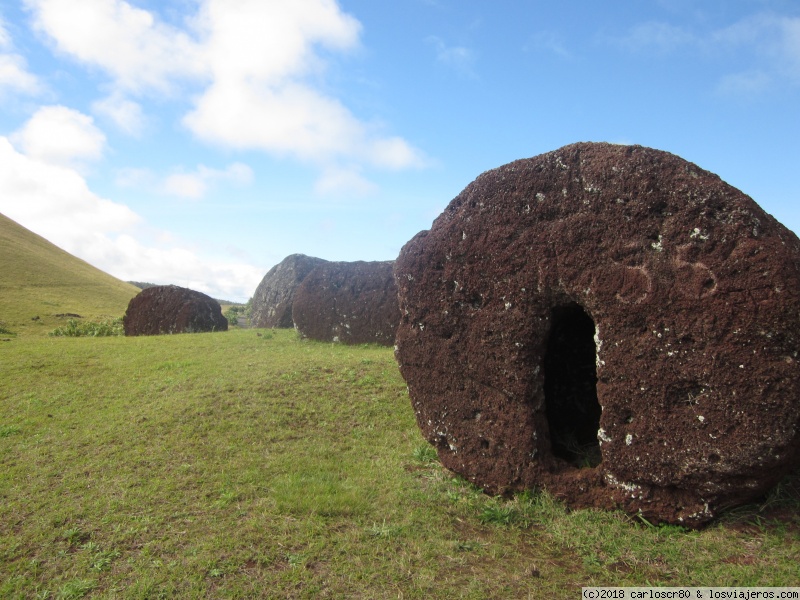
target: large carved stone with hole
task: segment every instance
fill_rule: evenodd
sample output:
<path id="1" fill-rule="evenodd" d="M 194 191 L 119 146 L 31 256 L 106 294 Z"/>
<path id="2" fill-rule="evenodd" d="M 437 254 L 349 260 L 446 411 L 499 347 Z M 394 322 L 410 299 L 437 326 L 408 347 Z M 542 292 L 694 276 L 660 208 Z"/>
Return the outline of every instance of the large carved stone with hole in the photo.
<path id="1" fill-rule="evenodd" d="M 130 301 L 122 322 L 126 336 L 150 335 L 220 331 L 228 331 L 228 321 L 222 314 L 220 304 L 215 300 L 200 292 L 178 286 L 171 285 L 146 288 Z"/>
<path id="2" fill-rule="evenodd" d="M 430 228 L 406 243 L 395 265 L 402 318 L 397 332 L 396 353 L 423 435 L 437 447 L 443 465 L 495 493 L 543 486 L 572 506 L 619 507 L 653 520 L 699 527 L 722 509 L 757 498 L 785 475 L 800 460 L 800 385 L 797 354 L 800 341 L 800 241 L 750 198 L 712 174 L 670 153 L 634 146 L 581 143 L 485 172 L 458 195 Z"/>
<path id="3" fill-rule="evenodd" d="M 393 275 L 393 261 L 377 262 L 329 262 L 315 268 L 304 280 L 296 291 L 293 307 L 293 319 L 297 330 L 305 337 L 316 340 L 339 342 L 350 344 L 373 343 L 392 346 L 400 316 L 399 312 L 396 287 Z"/>
<path id="4" fill-rule="evenodd" d="M 253 327 L 262 328 L 293 328 L 292 311 L 295 291 L 309 273 L 318 266 L 329 262 L 322 259 L 301 254 L 294 254 L 287 257 L 268 271 L 255 291 L 252 301 L 250 322 Z"/>

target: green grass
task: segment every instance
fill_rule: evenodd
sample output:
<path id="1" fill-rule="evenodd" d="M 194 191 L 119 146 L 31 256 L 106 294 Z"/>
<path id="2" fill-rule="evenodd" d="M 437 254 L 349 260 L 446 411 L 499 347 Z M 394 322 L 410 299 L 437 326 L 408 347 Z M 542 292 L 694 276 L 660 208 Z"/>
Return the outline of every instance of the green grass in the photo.
<path id="1" fill-rule="evenodd" d="M 49 335 L 56 337 L 94 337 L 115 336 L 124 335 L 123 321 L 122 318 L 100 322 L 82 322 L 72 318 L 68 320 L 66 325 L 54 329 Z"/>
<path id="2" fill-rule="evenodd" d="M 70 317 L 57 315 L 77 314 L 87 321 L 101 322 L 120 317 L 125 313 L 128 303 L 140 290 L 101 271 L 55 246 L 46 240 L 0 214 L 0 336 L 17 335 L 46 335 L 57 327 L 64 326 Z"/>
<path id="3" fill-rule="evenodd" d="M 577 598 L 581 585 L 798 585 L 800 553 L 799 501 L 790 482 L 775 492 L 770 504 L 743 508 L 701 532 L 652 526 L 622 514 L 588 510 L 568 511 L 545 493 L 529 492 L 509 499 L 493 498 L 443 469 L 419 434 L 407 394 L 390 349 L 323 344 L 299 340 L 293 331 L 235 330 L 224 333 L 163 336 L 85 338 L 22 336 L 0 346 L 0 598 Z"/>

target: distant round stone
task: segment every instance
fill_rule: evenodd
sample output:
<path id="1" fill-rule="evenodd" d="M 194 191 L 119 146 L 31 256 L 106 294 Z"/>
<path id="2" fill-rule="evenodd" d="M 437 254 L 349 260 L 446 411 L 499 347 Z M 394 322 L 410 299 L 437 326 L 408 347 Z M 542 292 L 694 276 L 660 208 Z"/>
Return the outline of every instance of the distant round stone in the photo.
<path id="1" fill-rule="evenodd" d="M 293 328 L 292 311 L 295 291 L 309 273 L 318 266 L 329 262 L 325 260 L 300 254 L 294 254 L 287 257 L 268 271 L 257 288 L 252 299 L 250 322 L 253 327 L 262 328 Z"/>
<path id="2" fill-rule="evenodd" d="M 123 322 L 125 335 L 129 336 L 222 331 L 228 331 L 228 321 L 222 314 L 220 305 L 217 301 L 202 293 L 186 288 L 172 285 L 149 287 L 130 300 Z"/>
<path id="3" fill-rule="evenodd" d="M 706 171 L 672 154 L 638 146 L 580 143 L 483 173 L 453 200 L 429 230 L 420 233 L 404 246 L 395 266 L 402 318 L 397 332 L 396 353 L 420 427 L 446 467 L 495 493 L 543 486 L 572 506 L 619 507 L 653 520 L 699 527 L 726 507 L 754 500 L 800 462 L 800 240 L 747 196 Z"/>
<path id="4" fill-rule="evenodd" d="M 377 262 L 351 262 L 328 262 L 317 267 L 308 274 L 296 291 L 293 304 L 293 319 L 296 329 L 305 337 L 321 341 L 340 342 L 349 344 L 374 343 L 393 346 L 397 326 L 400 318 L 396 286 L 393 275 L 393 261 Z"/>

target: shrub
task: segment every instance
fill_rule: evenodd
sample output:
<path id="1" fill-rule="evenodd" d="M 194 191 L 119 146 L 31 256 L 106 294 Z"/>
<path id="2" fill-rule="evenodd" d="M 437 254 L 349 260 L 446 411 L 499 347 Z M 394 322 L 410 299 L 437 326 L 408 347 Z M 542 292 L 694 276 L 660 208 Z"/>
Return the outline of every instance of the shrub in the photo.
<path id="1" fill-rule="evenodd" d="M 122 319 L 118 318 L 110 321 L 81 323 L 75 319 L 69 319 L 66 325 L 55 329 L 48 335 L 56 337 L 100 337 L 124 335 Z"/>
<path id="2" fill-rule="evenodd" d="M 243 308 L 238 306 L 233 306 L 226 310 L 223 316 L 227 319 L 230 326 L 238 325 L 238 318 L 239 314 L 243 312 Z"/>
<path id="3" fill-rule="evenodd" d="M 478 517 L 481 523 L 485 524 L 504 525 L 509 525 L 518 519 L 518 512 L 513 506 L 490 505 L 484 508 Z"/>

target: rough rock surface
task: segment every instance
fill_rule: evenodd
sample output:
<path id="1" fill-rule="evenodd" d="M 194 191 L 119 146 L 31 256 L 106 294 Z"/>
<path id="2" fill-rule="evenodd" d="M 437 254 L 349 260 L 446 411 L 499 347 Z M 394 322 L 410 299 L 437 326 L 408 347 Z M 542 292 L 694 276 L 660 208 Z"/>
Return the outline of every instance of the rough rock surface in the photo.
<path id="1" fill-rule="evenodd" d="M 351 262 L 330 262 L 317 267 L 305 279 L 296 291 L 293 308 L 293 318 L 296 328 L 304 337 L 324 341 L 336 341 L 349 344 L 374 343 L 393 346 L 397 326 L 400 318 L 396 287 L 393 275 L 393 261 L 377 262 Z"/>
<path id="2" fill-rule="evenodd" d="M 250 323 L 252 327 L 263 328 L 293 328 L 292 313 L 292 306 L 296 289 L 314 268 L 328 262 L 322 259 L 299 254 L 294 254 L 289 256 L 269 270 L 257 288 L 252 299 Z"/>
<path id="3" fill-rule="evenodd" d="M 228 322 L 222 314 L 220 305 L 217 301 L 202 293 L 177 286 L 172 285 L 147 288 L 131 299 L 123 320 L 125 336 L 150 335 L 220 331 L 228 331 Z"/>
<path id="4" fill-rule="evenodd" d="M 456 197 L 432 225 L 405 245 L 395 266 L 402 318 L 397 331 L 396 353 L 422 432 L 437 447 L 442 464 L 494 493 L 543 486 L 573 506 L 621 507 L 652 520 L 699 527 L 727 507 L 756 498 L 800 462 L 800 240 L 747 196 L 701 168 L 672 154 L 637 146 L 581 143 L 485 172 Z"/>

